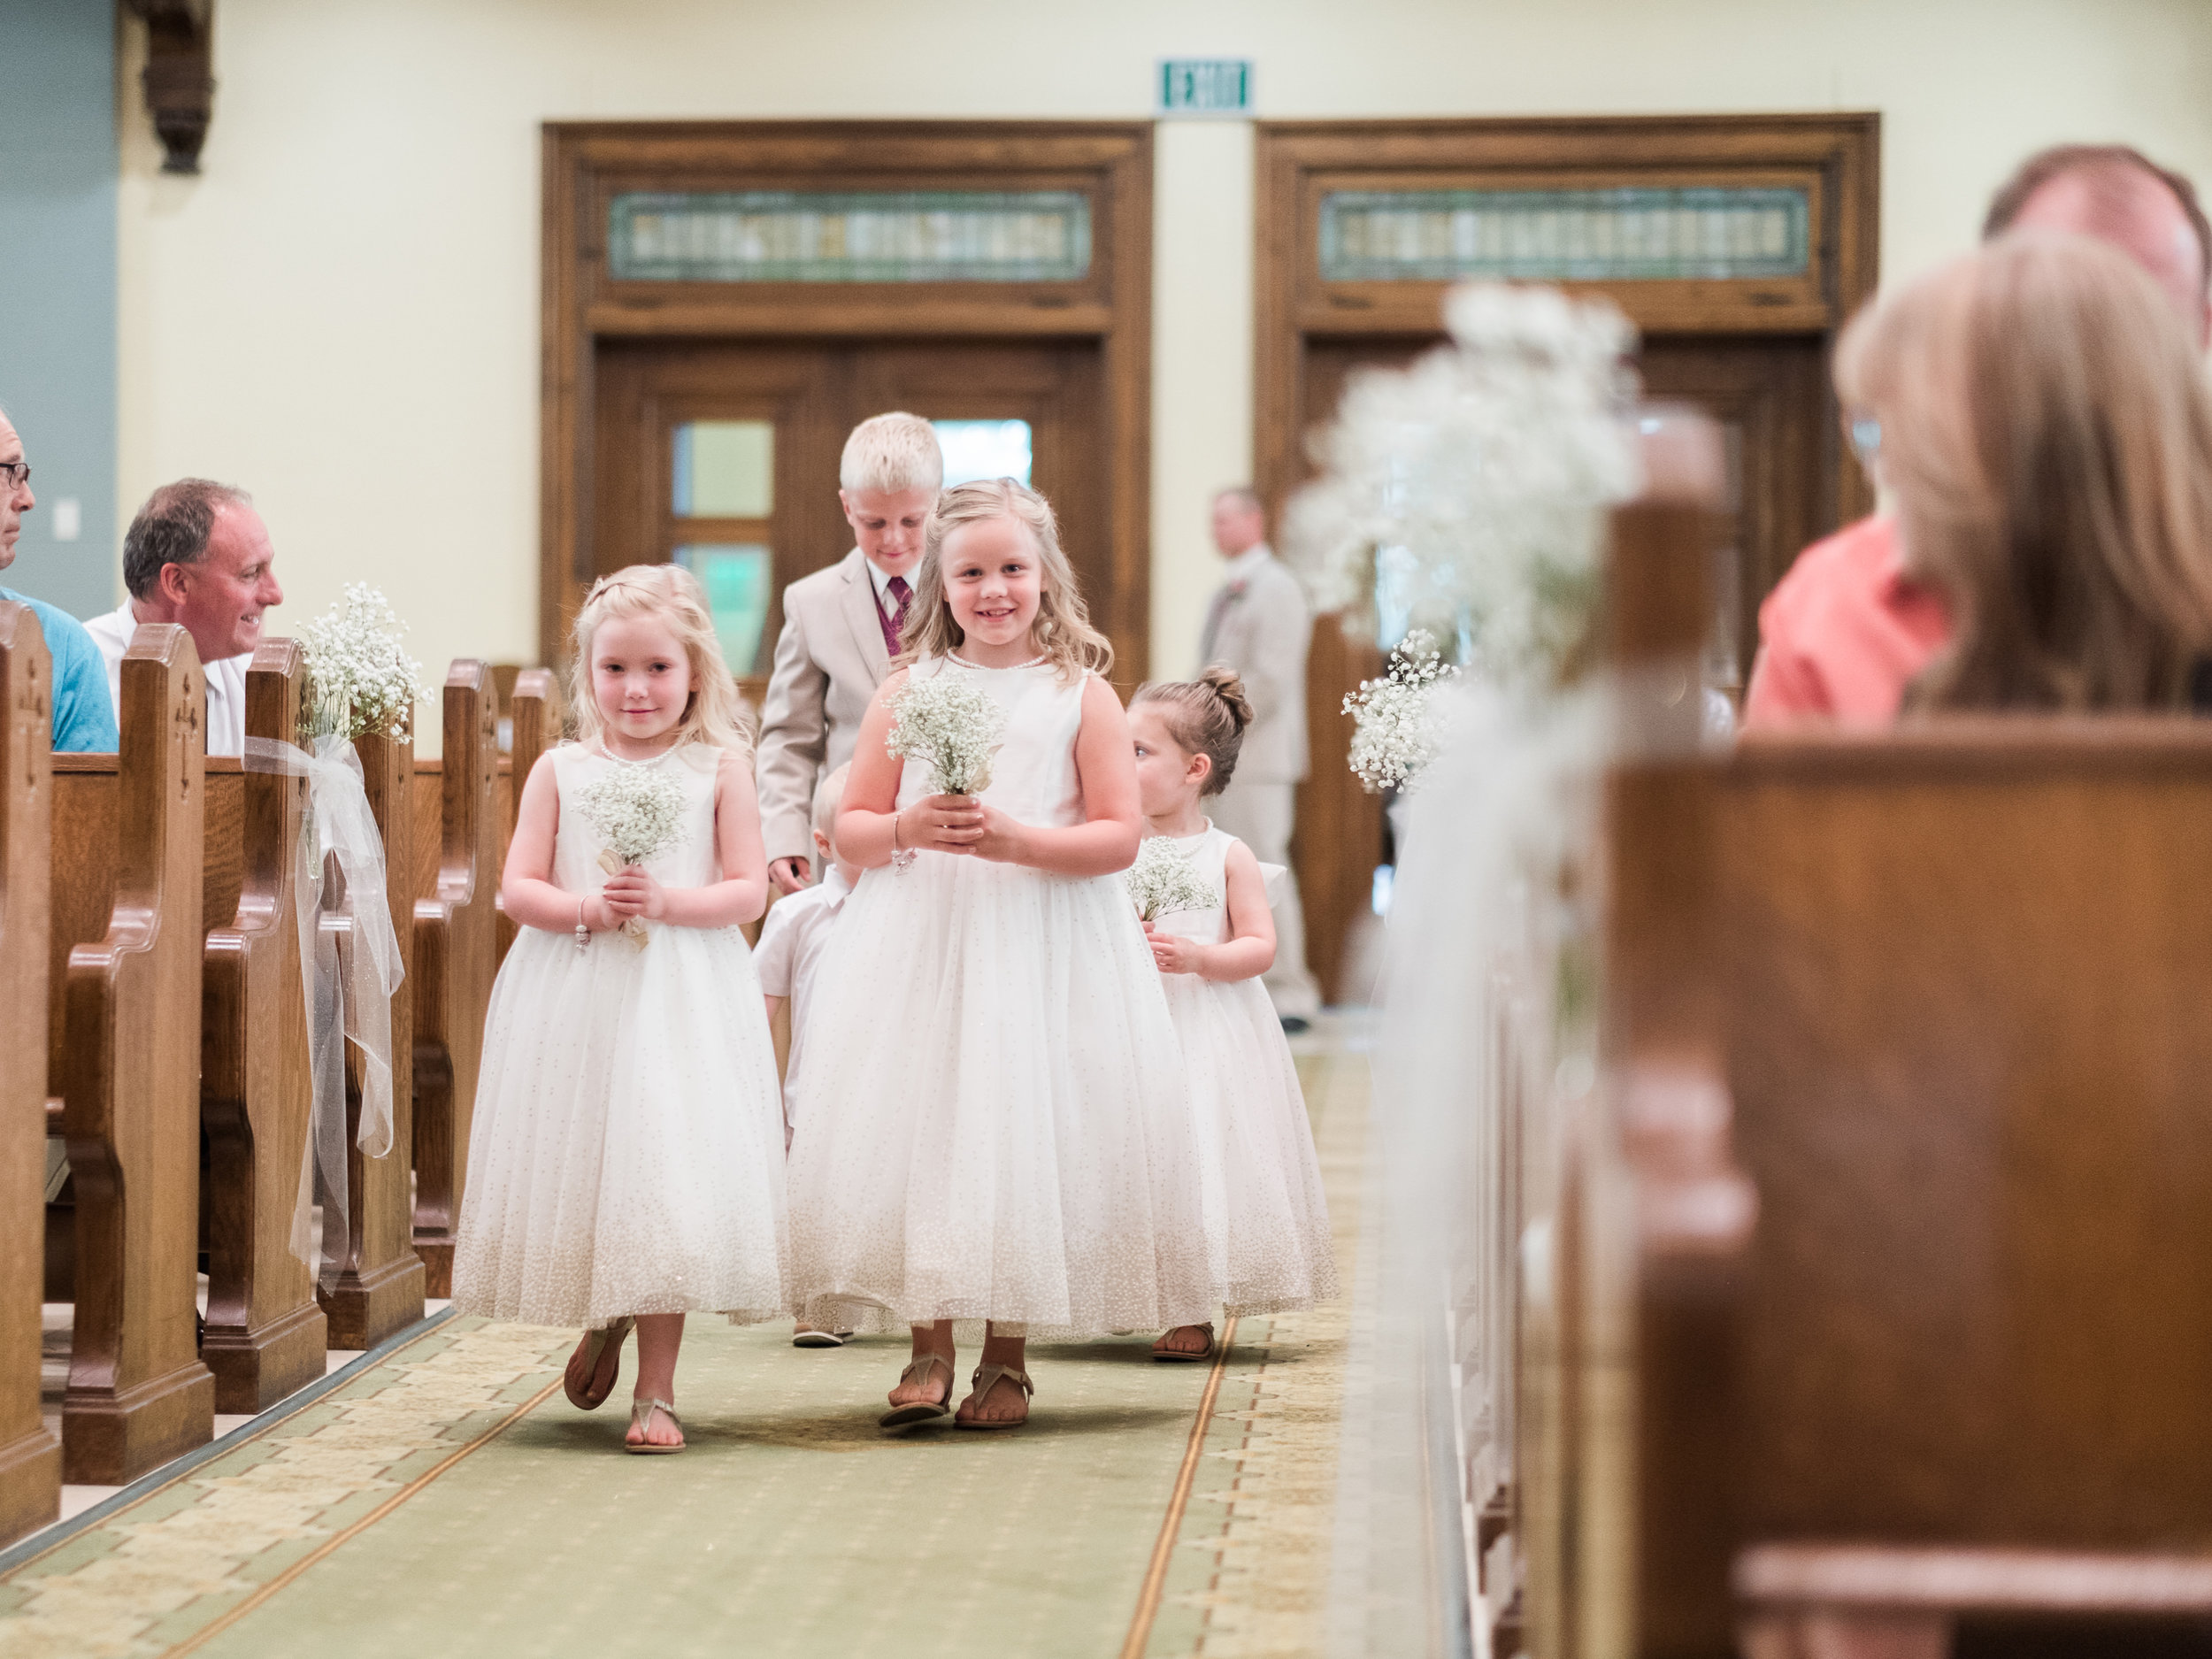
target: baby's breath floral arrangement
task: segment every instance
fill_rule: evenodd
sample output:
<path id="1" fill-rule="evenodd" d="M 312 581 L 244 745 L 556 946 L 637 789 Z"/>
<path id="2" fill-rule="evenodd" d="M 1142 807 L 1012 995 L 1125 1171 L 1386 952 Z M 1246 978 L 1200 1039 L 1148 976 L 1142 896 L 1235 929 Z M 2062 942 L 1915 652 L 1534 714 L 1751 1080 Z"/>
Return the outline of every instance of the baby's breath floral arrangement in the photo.
<path id="1" fill-rule="evenodd" d="M 1439 728 L 1432 698 L 1439 686 L 1458 679 L 1458 669 L 1442 662 L 1432 636 L 1425 629 L 1412 629 L 1392 652 L 1386 676 L 1363 681 L 1356 693 L 1345 698 L 1342 711 L 1354 718 L 1355 726 L 1348 764 L 1370 794 L 1379 794 L 1391 787 L 1410 790 L 1439 746 Z"/>
<path id="2" fill-rule="evenodd" d="M 1626 319 L 1604 302 L 1572 302 L 1555 290 L 1481 283 L 1455 289 L 1445 306 L 1452 342 L 1402 371 L 1372 371 L 1353 380 L 1335 421 L 1313 445 L 1322 475 L 1291 503 L 1285 539 L 1320 609 L 1371 613 L 1379 564 L 1398 589 L 1391 598 L 1417 621 L 1467 635 L 1480 672 L 1501 683 L 1543 686 L 1570 677 L 1586 646 L 1599 592 L 1605 508 L 1633 493 L 1638 478 L 1627 415 L 1635 384 L 1624 360 L 1635 340 Z"/>
<path id="3" fill-rule="evenodd" d="M 1219 895 L 1200 877 L 1168 836 L 1151 836 L 1142 840 L 1135 860 L 1123 879 L 1141 919 L 1149 923 L 1169 914 L 1210 910 L 1219 902 Z"/>
<path id="4" fill-rule="evenodd" d="M 887 703 L 894 721 L 885 738 L 890 755 L 926 766 L 935 794 L 973 795 L 989 786 L 993 758 L 1002 740 L 1004 715 L 998 704 L 966 675 L 939 672 L 926 675 L 910 674 L 906 685 Z"/>
<path id="5" fill-rule="evenodd" d="M 680 782 L 658 766 L 615 765 L 579 790 L 576 804 L 605 845 L 598 862 L 609 874 L 641 864 L 681 839 L 686 796 Z M 645 940 L 649 927 L 641 917 L 628 918 L 618 931 L 640 944 Z"/>
<path id="6" fill-rule="evenodd" d="M 403 739 L 411 729 L 415 703 L 429 695 L 422 682 L 422 668 L 401 643 L 406 633 L 381 591 L 370 584 L 348 584 L 342 601 L 299 631 L 309 684 L 302 705 L 303 741 L 334 735 L 347 741 L 374 733 Z"/>

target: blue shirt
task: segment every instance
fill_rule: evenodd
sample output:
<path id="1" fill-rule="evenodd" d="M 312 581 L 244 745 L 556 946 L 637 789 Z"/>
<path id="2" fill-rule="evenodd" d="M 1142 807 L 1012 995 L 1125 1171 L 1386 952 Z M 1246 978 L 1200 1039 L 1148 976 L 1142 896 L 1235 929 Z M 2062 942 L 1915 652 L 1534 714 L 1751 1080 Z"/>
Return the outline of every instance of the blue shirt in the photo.
<path id="1" fill-rule="evenodd" d="M 0 600 L 14 601 L 29 608 L 40 624 L 51 659 L 53 692 L 51 722 L 51 749 L 56 752 L 116 752 L 120 745 L 117 717 L 110 697 L 104 658 L 81 622 L 48 603 L 0 588 Z"/>

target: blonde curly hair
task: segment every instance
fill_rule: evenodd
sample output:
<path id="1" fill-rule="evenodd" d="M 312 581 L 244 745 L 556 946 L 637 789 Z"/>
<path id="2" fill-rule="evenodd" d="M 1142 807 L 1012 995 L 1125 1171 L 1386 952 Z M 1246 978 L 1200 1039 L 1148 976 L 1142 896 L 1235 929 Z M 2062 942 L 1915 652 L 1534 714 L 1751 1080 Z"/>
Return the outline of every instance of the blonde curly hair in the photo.
<path id="1" fill-rule="evenodd" d="M 1114 659 L 1111 643 L 1092 626 L 1071 566 L 1059 541 L 1055 514 L 1043 496 L 1009 477 L 959 485 L 941 494 L 926 533 L 924 555 L 915 572 L 915 595 L 901 640 L 902 651 L 895 668 L 927 657 L 948 656 L 964 643 L 964 633 L 953 618 L 945 594 L 941 556 L 949 534 L 964 526 L 997 518 L 1010 518 L 1027 529 L 1038 550 L 1042 578 L 1040 607 L 1031 632 L 1038 649 L 1066 681 L 1079 679 L 1086 670 L 1106 675 Z"/>
<path id="2" fill-rule="evenodd" d="M 677 565 L 635 565 L 595 581 L 575 621 L 569 677 L 569 699 L 578 742 L 602 742 L 607 727 L 592 692 L 593 639 L 606 620 L 652 617 L 665 624 L 685 649 L 691 670 L 691 695 L 680 724 L 677 747 L 695 743 L 749 755 L 753 747 L 754 720 L 723 657 L 703 588 L 693 572 Z"/>

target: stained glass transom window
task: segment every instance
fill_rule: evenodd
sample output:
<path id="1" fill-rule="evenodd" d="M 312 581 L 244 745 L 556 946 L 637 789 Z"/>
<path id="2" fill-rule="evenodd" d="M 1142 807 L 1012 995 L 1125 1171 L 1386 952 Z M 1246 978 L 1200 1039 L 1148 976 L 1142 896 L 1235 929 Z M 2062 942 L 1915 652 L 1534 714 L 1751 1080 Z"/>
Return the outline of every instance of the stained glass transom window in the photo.
<path id="1" fill-rule="evenodd" d="M 611 204 L 608 243 L 610 273 L 617 280 L 734 282 L 1072 281 L 1088 273 L 1092 251 L 1091 204 L 1081 191 L 1010 193 L 622 193 Z"/>
<path id="2" fill-rule="evenodd" d="M 1321 276 L 1330 281 L 1449 280 L 1482 278 L 1543 280 L 1756 280 L 1803 275 L 1810 265 L 1809 200 L 1799 188 L 1329 192 L 1322 197 L 1318 233 Z"/>
<path id="3" fill-rule="evenodd" d="M 769 548 L 757 545 L 688 545 L 675 549 L 672 561 L 691 570 L 706 590 L 710 611 L 727 666 L 740 680 L 755 675 L 758 664 L 772 588 L 772 558 Z"/>

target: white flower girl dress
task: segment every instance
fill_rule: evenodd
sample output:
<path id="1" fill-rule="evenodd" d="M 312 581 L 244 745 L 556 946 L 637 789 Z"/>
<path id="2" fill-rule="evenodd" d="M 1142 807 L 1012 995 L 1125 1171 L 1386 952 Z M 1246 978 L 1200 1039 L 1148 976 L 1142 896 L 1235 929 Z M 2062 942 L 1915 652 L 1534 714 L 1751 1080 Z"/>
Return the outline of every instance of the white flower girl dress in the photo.
<path id="1" fill-rule="evenodd" d="M 1194 973 L 1160 975 L 1183 1052 L 1187 1079 L 1202 1118 L 1219 1137 L 1217 1151 L 1225 1195 L 1226 1260 L 1225 1312 L 1236 1316 L 1302 1309 L 1337 1294 L 1338 1281 L 1323 1186 L 1302 1090 L 1283 1029 L 1260 978 L 1214 982 Z M 1210 909 L 1163 915 L 1156 929 L 1205 945 L 1224 942 L 1230 933 L 1225 898 L 1225 859 L 1236 839 L 1210 822 L 1203 833 L 1171 841 L 1217 899 Z"/>
<path id="2" fill-rule="evenodd" d="M 789 1311 L 782 1110 L 772 1045 L 749 949 L 738 927 L 700 929 L 650 922 L 642 944 L 618 931 L 599 933 L 580 950 L 572 933 L 520 928 L 490 998 L 455 1263 L 454 1306 L 461 1311 L 550 1326 L 601 1327 L 623 1316 L 710 1310 L 748 1323 Z M 684 833 L 645 865 L 666 887 L 702 887 L 720 879 L 714 825 L 718 751 L 695 743 L 636 764 L 570 743 L 552 751 L 561 803 L 552 879 L 579 896 L 603 887 L 602 843 L 576 803 L 580 790 L 609 769 L 631 764 L 668 768 L 685 790 Z"/>
<path id="3" fill-rule="evenodd" d="M 924 849 L 908 868 L 872 868 L 856 886 L 823 960 L 789 1168 L 795 1281 L 810 1323 L 883 1330 L 946 1320 L 993 1319 L 1008 1335 L 1093 1333 L 1203 1322 L 1218 1301 L 1217 1173 L 1210 1199 L 1205 1135 L 1193 1123 L 1160 979 L 1118 876 L 1072 877 Z M 987 670 L 957 658 L 925 660 L 912 672 L 970 674 L 1007 714 L 985 802 L 1025 823 L 1068 828 L 1086 821 L 1074 756 L 1084 687 L 1042 664 Z M 905 765 L 898 799 L 902 807 L 931 793 L 926 767 Z"/>

